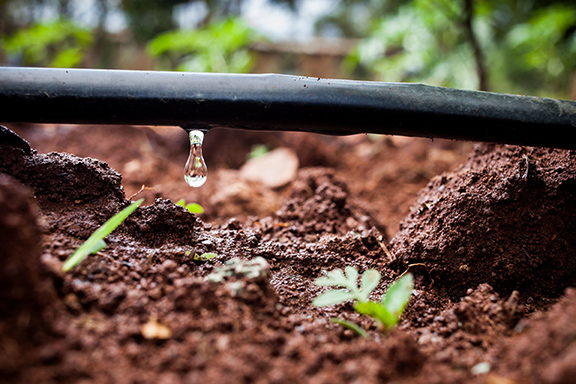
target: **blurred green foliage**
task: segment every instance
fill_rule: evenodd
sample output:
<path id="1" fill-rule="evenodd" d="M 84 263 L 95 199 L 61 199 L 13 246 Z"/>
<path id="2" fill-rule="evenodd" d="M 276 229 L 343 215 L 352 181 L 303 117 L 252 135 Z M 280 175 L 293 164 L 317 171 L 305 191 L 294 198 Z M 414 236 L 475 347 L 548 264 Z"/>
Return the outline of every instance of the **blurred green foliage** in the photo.
<path id="1" fill-rule="evenodd" d="M 456 86 L 464 88 L 474 88 L 476 84 L 476 76 L 468 46 L 461 30 L 452 27 L 451 15 L 458 14 L 457 3 L 450 1 L 416 0 L 400 7 L 394 14 L 380 18 L 376 21 L 369 37 L 362 39 L 356 48 L 346 59 L 345 65 L 352 70 L 359 66 L 365 67 L 365 71 L 374 74 L 378 80 L 389 81 L 416 81 L 432 84 L 441 84 L 445 86 Z"/>
<path id="2" fill-rule="evenodd" d="M 494 73 L 498 83 L 515 92 L 535 93 L 544 90 L 552 94 L 558 93 L 565 88 L 571 75 L 576 72 L 576 4 L 569 6 L 560 4 L 538 10 L 525 22 L 512 27 L 503 40 L 493 48 L 491 64 L 497 69 Z"/>
<path id="3" fill-rule="evenodd" d="M 192 30 L 177 30 L 164 33 L 153 39 L 147 46 L 147 52 L 157 59 L 158 69 L 167 69 L 196 72 L 225 72 L 236 73 L 249 72 L 253 65 L 253 58 L 248 48 L 251 43 L 258 39 L 258 35 L 240 18 L 229 18 L 222 21 L 210 24 L 203 28 Z"/>
<path id="4" fill-rule="evenodd" d="M 356 48 L 345 60 L 345 67 L 353 77 L 368 77 L 378 80 L 420 82 L 451 87 L 475 89 L 479 86 L 479 64 L 487 74 L 487 83 L 492 91 L 562 97 L 568 96 L 570 79 L 576 70 L 576 4 L 562 1 L 539 2 L 535 1 L 522 3 L 514 0 L 495 0 L 473 1 L 474 11 L 471 31 L 466 30 L 464 7 L 465 0 L 460 2 L 445 0 L 414 0 L 400 2 L 395 10 L 373 19 L 372 28 L 367 37 L 362 38 Z M 467 32 L 472 33 L 476 39 L 483 62 L 478 62 L 470 36 Z"/>
<path id="5" fill-rule="evenodd" d="M 75 67 L 80 65 L 85 56 L 87 49 L 92 44 L 92 35 L 90 30 L 81 27 L 71 20 L 62 18 L 54 21 L 33 24 L 31 27 L 20 30 L 14 34 L 0 39 L 0 47 L 8 57 L 10 61 L 16 62 L 21 65 L 32 66 Z"/>
<path id="6" fill-rule="evenodd" d="M 133 37 L 140 42 L 149 40 L 162 33 L 175 28 L 176 26 L 173 16 L 174 8 L 176 5 L 189 2 L 186 0 L 121 0 L 120 5 L 125 16 Z"/>

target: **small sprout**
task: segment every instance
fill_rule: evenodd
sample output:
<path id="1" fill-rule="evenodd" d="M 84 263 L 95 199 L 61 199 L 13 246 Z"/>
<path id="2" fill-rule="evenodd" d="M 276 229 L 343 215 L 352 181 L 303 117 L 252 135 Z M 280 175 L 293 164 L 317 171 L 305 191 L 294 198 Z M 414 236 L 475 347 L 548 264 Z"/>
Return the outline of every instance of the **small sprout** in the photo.
<path id="1" fill-rule="evenodd" d="M 206 261 L 213 258 L 219 256 L 215 253 L 204 253 L 200 255 L 197 253 L 195 253 L 193 259 L 193 260 L 198 261 Z"/>
<path id="2" fill-rule="evenodd" d="M 409 273 L 403 276 L 390 286 L 380 302 L 369 301 L 368 297 L 377 286 L 381 277 L 379 272 L 373 269 L 366 270 L 361 277 L 360 288 L 357 287 L 358 272 L 355 268 L 350 266 L 345 268 L 345 274 L 339 269 L 328 272 L 327 276 L 316 280 L 315 284 L 319 286 L 340 287 L 345 289 L 333 289 L 323 293 L 314 299 L 312 304 L 317 307 L 327 306 L 342 303 L 348 301 L 355 301 L 354 308 L 358 313 L 370 316 L 376 321 L 379 329 L 388 330 L 394 327 L 398 322 L 410 298 L 413 287 L 413 276 Z M 340 324 L 348 328 L 353 329 L 349 324 Z"/>
<path id="3" fill-rule="evenodd" d="M 216 268 L 214 272 L 207 276 L 205 280 L 215 283 L 223 283 L 230 277 L 236 276 L 237 277 L 244 277 L 249 279 L 261 277 L 268 277 L 270 272 L 270 267 L 267 261 L 262 257 L 259 256 L 250 260 L 244 261 L 239 258 L 233 258 L 227 261 L 223 266 Z"/>
<path id="4" fill-rule="evenodd" d="M 145 199 L 140 199 L 122 210 L 108 220 L 91 235 L 63 264 L 62 270 L 66 272 L 76 266 L 86 258 L 90 254 L 95 253 L 103 249 L 106 245 L 104 238 L 117 228 L 131 213 L 137 209 L 144 200 Z"/>
<path id="5" fill-rule="evenodd" d="M 253 159 L 261 156 L 269 152 L 270 152 L 270 148 L 267 145 L 263 144 L 257 144 L 252 146 L 248 156 L 249 159 Z"/>
<path id="6" fill-rule="evenodd" d="M 203 208 L 200 204 L 194 203 L 190 203 L 186 204 L 184 199 L 181 199 L 175 204 L 183 207 L 186 209 L 191 213 L 197 214 L 201 214 L 205 212 Z"/>
<path id="7" fill-rule="evenodd" d="M 362 276 L 360 290 L 357 286 L 358 272 L 354 267 L 347 266 L 345 270 L 346 275 L 339 269 L 328 272 L 327 277 L 317 278 L 314 285 L 321 286 L 340 286 L 346 288 L 346 290 L 330 290 L 323 293 L 314 299 L 313 306 L 321 307 L 345 302 L 350 300 L 354 300 L 359 302 L 363 302 L 367 301 L 370 294 L 376 287 L 381 277 L 379 272 L 373 269 L 366 270 Z"/>

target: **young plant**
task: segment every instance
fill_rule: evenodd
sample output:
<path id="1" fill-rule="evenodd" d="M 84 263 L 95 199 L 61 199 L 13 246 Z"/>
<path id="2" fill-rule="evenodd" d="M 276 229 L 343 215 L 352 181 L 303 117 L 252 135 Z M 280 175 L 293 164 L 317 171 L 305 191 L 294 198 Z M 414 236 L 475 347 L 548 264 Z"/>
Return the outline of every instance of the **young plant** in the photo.
<path id="1" fill-rule="evenodd" d="M 191 213 L 197 214 L 201 214 L 205 212 L 203 208 L 200 204 L 194 203 L 190 203 L 186 204 L 184 199 L 180 199 L 176 204 L 181 206 L 185 208 Z"/>
<path id="2" fill-rule="evenodd" d="M 373 269 L 366 270 L 362 275 L 359 288 L 357 285 L 358 275 L 356 268 L 347 266 L 344 273 L 339 269 L 328 272 L 326 277 L 318 278 L 314 283 L 319 286 L 340 287 L 344 289 L 334 289 L 326 291 L 314 299 L 312 304 L 317 307 L 322 307 L 342 303 L 349 301 L 354 301 L 354 308 L 358 313 L 372 317 L 380 330 L 385 331 L 394 327 L 398 322 L 410 298 L 413 288 L 413 276 L 409 273 L 403 276 L 390 286 L 379 302 L 369 301 L 368 297 L 377 286 L 381 278 L 380 273 Z M 334 321 L 351 329 L 350 325 L 345 325 L 342 321 Z"/>
<path id="3" fill-rule="evenodd" d="M 206 261 L 213 258 L 219 256 L 215 253 L 201 253 L 203 254 L 194 253 L 193 257 L 191 258 L 195 261 Z M 188 256 L 190 256 L 192 252 L 191 251 L 187 251 L 184 253 Z"/>
<path id="4" fill-rule="evenodd" d="M 107 236 L 123 222 L 131 213 L 137 209 L 144 200 L 145 199 L 140 199 L 122 210 L 108 220 L 91 235 L 64 263 L 62 268 L 65 273 L 77 265 L 82 261 L 90 254 L 98 252 L 106 246 L 104 239 Z"/>

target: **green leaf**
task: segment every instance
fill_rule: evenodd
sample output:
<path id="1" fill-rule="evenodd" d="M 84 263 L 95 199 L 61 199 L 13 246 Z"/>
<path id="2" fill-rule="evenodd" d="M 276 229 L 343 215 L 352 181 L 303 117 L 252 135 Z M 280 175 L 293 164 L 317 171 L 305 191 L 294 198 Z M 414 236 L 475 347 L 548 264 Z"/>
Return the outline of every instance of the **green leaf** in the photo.
<path id="1" fill-rule="evenodd" d="M 199 204 L 195 203 L 191 203 L 187 204 L 186 203 L 184 199 L 180 199 L 179 201 L 175 203 L 175 204 L 183 207 L 189 211 L 191 213 L 197 214 L 201 214 L 205 212 L 204 211 L 203 207 Z"/>
<path id="2" fill-rule="evenodd" d="M 370 294 L 376 287 L 381 279 L 381 275 L 377 270 L 373 269 L 369 269 L 362 274 L 361 283 L 361 296 L 362 296 L 360 301 L 367 301 Z"/>
<path id="3" fill-rule="evenodd" d="M 263 144 L 256 144 L 251 147 L 251 151 L 249 152 L 248 157 L 249 159 L 253 159 L 261 156 L 269 152 L 270 152 L 270 148 L 267 145 Z"/>
<path id="4" fill-rule="evenodd" d="M 359 302 L 353 307 L 358 313 L 370 316 L 386 328 L 390 328 L 394 326 L 397 322 L 397 318 L 394 317 L 385 307 L 378 303 L 374 302 Z"/>
<path id="5" fill-rule="evenodd" d="M 368 333 L 366 331 L 356 324 L 352 322 L 346 320 L 335 318 L 331 318 L 331 321 L 342 326 L 355 332 L 360 336 L 366 339 L 370 338 L 369 337 Z"/>
<path id="6" fill-rule="evenodd" d="M 99 241 L 95 243 L 93 248 L 89 250 L 89 254 L 93 254 L 98 252 L 106 247 L 107 244 L 106 243 L 103 239 L 100 239 Z"/>
<path id="7" fill-rule="evenodd" d="M 382 305 L 398 320 L 405 308 L 411 296 L 414 285 L 413 280 L 413 276 L 411 273 L 407 273 L 390 286 L 382 300 Z"/>
<path id="8" fill-rule="evenodd" d="M 193 259 L 193 260 L 200 261 L 205 261 L 218 256 L 217 255 L 216 253 L 204 253 L 200 255 L 196 253 L 195 252 Z"/>
<path id="9" fill-rule="evenodd" d="M 357 284 L 358 277 L 358 273 L 357 269 L 351 266 L 347 266 L 345 269 L 347 283 L 346 287 L 350 288 L 351 289 L 355 289 L 357 288 L 356 284 Z"/>
<path id="10" fill-rule="evenodd" d="M 339 268 L 328 272 L 326 277 L 322 277 L 315 280 L 314 284 L 318 286 L 342 286 L 347 287 L 347 280 L 343 272 Z"/>
<path id="11" fill-rule="evenodd" d="M 345 302 L 354 299 L 354 295 L 350 292 L 342 290 L 330 290 L 325 292 L 318 296 L 313 300 L 312 305 L 317 307 L 321 307 L 328 306 Z"/>
<path id="12" fill-rule="evenodd" d="M 63 265 L 63 271 L 66 272 L 77 265 L 82 261 L 90 254 L 102 249 L 102 243 L 105 243 L 103 239 L 107 236 L 123 222 L 133 211 L 137 209 L 144 200 L 145 199 L 140 199 L 122 210 L 107 221 L 100 227 L 68 258 Z"/>
<path id="13" fill-rule="evenodd" d="M 188 203 L 190 204 L 186 204 L 185 207 L 190 213 L 199 214 L 205 213 L 203 208 L 200 204 L 194 203 Z"/>

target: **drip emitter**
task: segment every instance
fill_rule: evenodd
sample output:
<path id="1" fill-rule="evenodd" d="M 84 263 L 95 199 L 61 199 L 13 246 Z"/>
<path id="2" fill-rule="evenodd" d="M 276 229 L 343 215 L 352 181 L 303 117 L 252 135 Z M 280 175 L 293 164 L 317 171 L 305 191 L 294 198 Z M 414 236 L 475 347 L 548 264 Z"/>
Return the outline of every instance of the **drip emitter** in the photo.
<path id="1" fill-rule="evenodd" d="M 143 71 L 1 67 L 0 72 L 0 122 L 156 125 L 194 126 L 203 128 L 226 127 L 252 130 L 301 131 L 339 135 L 363 133 L 386 134 L 576 149 L 576 141 L 570 138 L 576 129 L 576 102 L 564 100 L 453 89 L 418 84 L 341 80 L 279 75 L 194 73 Z"/>

